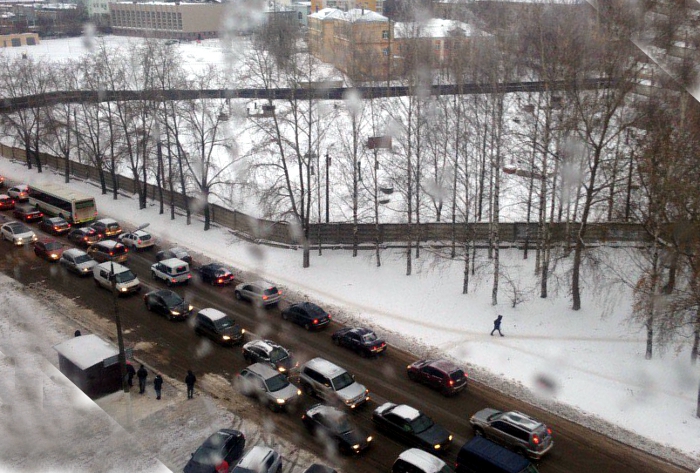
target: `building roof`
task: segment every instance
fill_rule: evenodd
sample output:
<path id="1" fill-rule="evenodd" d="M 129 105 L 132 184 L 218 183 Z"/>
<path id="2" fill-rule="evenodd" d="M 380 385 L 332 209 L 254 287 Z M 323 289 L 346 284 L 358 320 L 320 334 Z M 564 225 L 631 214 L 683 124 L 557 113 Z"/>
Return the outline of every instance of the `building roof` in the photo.
<path id="1" fill-rule="evenodd" d="M 429 38 L 446 38 L 456 33 L 465 36 L 474 36 L 485 35 L 482 31 L 478 30 L 469 24 L 453 20 L 436 18 L 432 18 L 424 22 L 397 22 L 394 26 L 394 35 L 396 39 L 418 37 Z"/>
<path id="2" fill-rule="evenodd" d="M 352 22 L 388 22 L 388 18 L 376 12 L 366 9 L 352 9 L 346 12 L 335 8 L 325 8 L 309 15 L 309 18 L 316 18 L 322 20 L 335 20 Z"/>
<path id="3" fill-rule="evenodd" d="M 118 355 L 118 349 L 112 345 L 93 334 L 75 337 L 52 347 L 62 356 L 70 361 L 83 371 L 102 362 L 106 359 Z"/>

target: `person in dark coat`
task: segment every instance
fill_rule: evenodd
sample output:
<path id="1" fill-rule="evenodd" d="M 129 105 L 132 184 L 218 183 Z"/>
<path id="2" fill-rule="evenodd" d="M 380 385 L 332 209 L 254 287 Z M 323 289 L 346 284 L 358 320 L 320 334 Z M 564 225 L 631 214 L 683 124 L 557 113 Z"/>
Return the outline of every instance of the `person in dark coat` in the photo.
<path id="1" fill-rule="evenodd" d="M 497 330 L 501 337 L 505 336 L 501 333 L 501 329 L 500 329 L 503 316 L 498 314 L 497 319 L 494 320 L 494 327 L 490 335 L 493 336 L 494 332 Z"/>
<path id="2" fill-rule="evenodd" d="M 162 379 L 161 375 L 157 374 L 154 379 L 153 384 L 154 382 L 154 389 L 156 393 L 156 399 L 159 400 L 161 399 L 161 392 L 163 381 L 163 377 Z"/>
<path id="3" fill-rule="evenodd" d="M 147 371 L 144 366 L 145 365 L 141 364 L 139 370 L 137 371 L 137 375 L 139 383 L 139 394 L 144 394 L 146 386 L 146 379 L 148 375 Z"/>
<path id="4" fill-rule="evenodd" d="M 81 336 L 81 332 L 79 329 L 74 332 L 74 336 L 77 337 Z"/>
<path id="5" fill-rule="evenodd" d="M 126 366 L 127 378 L 128 385 L 129 387 L 133 387 L 133 379 L 136 374 L 136 370 L 130 362 L 127 362 Z"/>
<path id="6" fill-rule="evenodd" d="M 191 370 L 188 370 L 187 374 L 185 378 L 185 382 L 187 386 L 187 398 L 192 400 L 193 396 L 194 385 L 196 381 L 196 377 L 195 376 Z"/>

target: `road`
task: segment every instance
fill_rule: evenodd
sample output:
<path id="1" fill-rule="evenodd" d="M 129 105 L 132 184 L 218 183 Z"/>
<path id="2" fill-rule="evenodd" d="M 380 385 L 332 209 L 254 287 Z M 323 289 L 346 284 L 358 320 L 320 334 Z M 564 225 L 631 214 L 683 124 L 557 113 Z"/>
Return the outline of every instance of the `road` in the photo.
<path id="1" fill-rule="evenodd" d="M 375 436 L 373 446 L 359 457 L 340 459 L 340 466 L 344 472 L 387 472 L 393 461 L 406 447 L 377 432 L 372 425 L 371 414 L 376 406 L 386 401 L 408 404 L 425 412 L 455 434 L 455 442 L 442 458 L 453 465 L 459 447 L 473 435 L 468 422 L 469 415 L 484 407 L 519 410 L 546 422 L 553 431 L 555 445 L 550 454 L 537 464 L 541 473 L 617 473 L 621 472 L 670 473 L 689 471 L 669 464 L 644 452 L 637 450 L 472 381 L 467 390 L 454 397 L 446 398 L 436 392 L 408 380 L 404 368 L 417 357 L 393 347 L 377 359 L 366 359 L 333 344 L 329 335 L 340 326 L 335 322 L 321 332 L 311 332 L 281 319 L 279 308 L 259 309 L 235 300 L 232 286 L 221 288 L 201 283 L 195 274 L 189 286 L 175 289 L 197 308 L 213 307 L 232 315 L 249 334 L 272 339 L 293 350 L 296 357 L 302 361 L 320 355 L 356 374 L 358 380 L 371 390 L 372 401 L 351 414 L 355 421 Z M 189 322 L 171 322 L 146 310 L 141 295 L 118 299 L 126 346 L 135 346 L 134 355 L 173 378 L 182 379 L 187 369 L 193 369 L 198 376 L 208 372 L 230 380 L 246 365 L 239 347 L 229 348 L 214 345 L 196 336 Z M 81 279 L 55 264 L 37 258 L 30 248 L 15 248 L 2 240 L 0 246 L 4 258 L 0 258 L 0 270 L 24 284 L 43 284 L 99 314 L 108 322 L 113 320 L 111 292 L 96 287 L 91 277 Z M 250 410 L 239 414 L 274 426 L 275 433 L 324 457 L 324 450 L 305 430 L 300 420 L 301 411 L 276 414 L 250 401 Z M 130 254 L 129 265 L 145 284 L 144 291 L 166 286 L 151 280 L 149 267 L 155 260 L 155 251 Z M 319 401 L 305 397 L 302 404 L 307 407 Z M 231 392 L 227 390 L 210 394 L 223 398 Z M 10 211 L 4 213 L 8 220 L 12 217 Z M 41 235 L 35 224 L 30 226 Z"/>

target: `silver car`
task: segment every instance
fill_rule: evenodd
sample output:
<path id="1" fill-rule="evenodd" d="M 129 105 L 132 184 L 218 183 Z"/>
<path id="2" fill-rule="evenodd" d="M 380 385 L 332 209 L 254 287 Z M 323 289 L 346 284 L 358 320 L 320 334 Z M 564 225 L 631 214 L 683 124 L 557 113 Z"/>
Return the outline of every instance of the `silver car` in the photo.
<path id="1" fill-rule="evenodd" d="M 552 432 L 546 425 L 522 413 L 516 411 L 504 412 L 491 408 L 485 408 L 475 413 L 470 419 L 470 423 L 476 435 L 482 436 L 511 449 L 518 453 L 533 459 L 539 459 L 553 447 Z"/>
<path id="2" fill-rule="evenodd" d="M 278 473 L 282 471 L 281 455 L 276 451 L 268 447 L 259 446 L 255 446 L 247 452 L 239 461 L 232 471 L 234 473 Z"/>
<path id="3" fill-rule="evenodd" d="M 261 280 L 252 282 L 238 284 L 235 289 L 235 296 L 237 300 L 246 300 L 256 305 L 265 307 L 276 304 L 281 300 L 282 293 L 279 291 L 277 287 L 266 281 Z"/>
<path id="4" fill-rule="evenodd" d="M 22 223 L 14 221 L 5 224 L 0 227 L 0 231 L 4 239 L 11 242 L 15 245 L 19 246 L 32 243 L 38 240 L 35 233 Z"/>
<path id="5" fill-rule="evenodd" d="M 92 274 L 92 270 L 98 263 L 89 256 L 86 252 L 79 249 L 68 249 L 63 252 L 59 261 L 59 263 L 70 271 L 82 276 L 86 276 Z"/>
<path id="6" fill-rule="evenodd" d="M 247 396 L 255 396 L 265 403 L 274 411 L 279 411 L 298 401 L 302 393 L 296 386 L 289 382 L 288 378 L 283 374 L 266 364 L 259 363 L 255 363 L 242 370 L 237 381 L 240 391 Z"/>

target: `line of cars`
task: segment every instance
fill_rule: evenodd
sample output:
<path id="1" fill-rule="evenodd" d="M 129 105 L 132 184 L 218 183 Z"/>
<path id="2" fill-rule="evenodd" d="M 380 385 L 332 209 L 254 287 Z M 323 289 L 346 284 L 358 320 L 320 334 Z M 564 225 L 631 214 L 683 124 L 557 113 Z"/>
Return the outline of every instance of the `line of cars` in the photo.
<path id="1" fill-rule="evenodd" d="M 316 438 L 333 440 L 341 452 L 352 454 L 360 453 L 370 446 L 373 438 L 355 427 L 340 407 L 354 409 L 370 400 L 369 391 L 344 369 L 322 358 L 311 359 L 300 367 L 288 350 L 269 340 L 253 340 L 243 345 L 243 358 L 254 363 L 242 370 L 237 379 L 241 393 L 259 398 L 275 410 L 284 410 L 287 406 L 295 405 L 302 393 L 317 397 L 329 404 L 317 404 L 303 413 L 302 422 Z M 114 283 L 121 294 L 140 291 L 138 279 L 127 267 L 120 264 L 115 249 L 124 247 L 123 255 L 130 249 L 148 249 L 154 246 L 153 238 L 142 230 L 125 234 L 111 230 L 118 241 L 102 240 L 107 232 L 105 228 L 101 234 L 95 229 L 70 229 L 54 218 L 42 216 L 41 229 L 56 235 L 77 233 L 71 241 L 86 246 L 87 252 L 75 248 L 67 249 L 58 241 L 37 240 L 36 235 L 19 237 L 22 244 L 35 241 L 34 253 L 50 261 L 59 260 L 63 266 L 81 275 L 93 274 L 96 284 L 111 289 Z M 377 407 L 371 417 L 378 429 L 418 449 L 419 453 L 408 450 L 395 462 L 393 472 L 405 471 L 430 473 L 452 471 L 438 457 L 426 462 L 425 450 L 437 453 L 445 450 L 452 441 L 452 435 L 414 407 L 389 403 Z M 521 413 L 504 413 L 491 408 L 473 414 L 470 422 L 476 435 L 508 447 L 525 456 L 538 460 L 553 446 L 551 431 L 543 424 Z M 407 366 L 407 376 L 412 380 L 423 383 L 447 395 L 453 395 L 467 387 L 467 375 L 447 360 L 421 360 Z M 243 343 L 244 330 L 223 312 L 210 308 L 197 311 L 194 327 L 197 334 L 206 336 L 224 345 Z M 163 280 L 167 285 L 187 283 L 191 277 L 186 252 L 178 247 L 159 252 L 152 268 L 154 278 Z M 333 343 L 353 350 L 363 356 L 376 356 L 385 351 L 388 345 L 370 330 L 363 327 L 346 327 L 331 334 Z M 194 308 L 170 289 L 151 291 L 143 297 L 146 308 L 161 313 L 171 320 L 184 320 L 192 314 Z M 286 306 L 281 312 L 282 319 L 294 322 L 308 330 L 322 329 L 330 323 L 331 315 L 310 301 Z M 281 300 L 281 292 L 266 280 L 237 284 L 233 297 L 266 307 L 276 304 Z M 234 277 L 226 267 L 216 262 L 199 267 L 199 275 L 204 282 L 223 286 L 233 283 Z M 187 272 L 185 278 L 174 278 L 164 269 L 165 276 L 158 276 L 156 270 L 161 269 L 165 261 L 175 267 L 175 277 Z M 2 226 L 3 237 L 7 238 L 4 227 L 29 229 L 21 222 L 10 222 Z M 294 386 L 286 375 L 298 369 L 300 387 Z M 457 472 L 471 472 L 467 463 L 458 461 Z M 528 461 L 526 468 L 518 471 L 534 471 Z M 91 257 L 98 254 L 96 248 L 100 248 L 103 256 Z M 103 257 L 105 262 L 94 261 Z"/>

